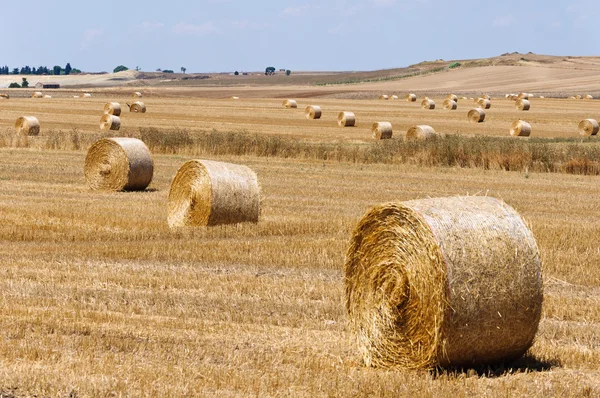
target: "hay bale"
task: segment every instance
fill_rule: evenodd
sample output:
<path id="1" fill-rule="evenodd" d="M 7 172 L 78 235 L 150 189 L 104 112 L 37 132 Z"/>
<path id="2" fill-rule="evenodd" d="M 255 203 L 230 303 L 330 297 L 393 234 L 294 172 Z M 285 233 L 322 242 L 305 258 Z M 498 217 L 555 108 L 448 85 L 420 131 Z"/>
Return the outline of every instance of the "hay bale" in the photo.
<path id="1" fill-rule="evenodd" d="M 22 135 L 35 136 L 39 135 L 40 131 L 40 124 L 37 118 L 33 116 L 22 116 L 17 119 L 15 123 L 15 128 L 17 132 Z"/>
<path id="2" fill-rule="evenodd" d="M 599 126 L 598 122 L 594 119 L 584 119 L 579 123 L 578 127 L 580 135 L 585 136 L 594 136 L 598 134 L 599 130 Z"/>
<path id="3" fill-rule="evenodd" d="M 35 92 L 33 93 L 32 93 L 31 97 L 34 98 L 43 98 L 43 93 L 41 92 Z"/>
<path id="4" fill-rule="evenodd" d="M 526 352 L 531 345 L 537 331 L 542 309 L 543 289 L 539 251 L 533 235 L 517 212 L 501 200 L 489 197 L 448 197 L 382 204 L 371 209 L 361 220 L 353 232 L 345 263 L 345 302 L 351 328 L 367 366 L 419 369 L 440 366 L 475 366 L 513 360 Z"/>
<path id="5" fill-rule="evenodd" d="M 7 99 L 9 99 L 9 95 L 7 94 L 0 94 L 0 98 Z"/>
<path id="6" fill-rule="evenodd" d="M 467 100 L 468 98 L 464 96 L 460 98 L 463 100 Z"/>
<path id="7" fill-rule="evenodd" d="M 85 160 L 84 173 L 89 186 L 93 190 L 124 191 L 136 191 L 143 190 L 152 182 L 153 172 L 153 163 L 150 151 L 140 139 L 116 137 L 102 139 L 94 143 L 89 149 Z M 109 117 L 115 115 L 104 115 Z"/>
<path id="8" fill-rule="evenodd" d="M 575 99 L 580 100 L 582 99 L 582 96 L 581 95 L 577 95 L 576 94 Z"/>
<path id="9" fill-rule="evenodd" d="M 77 99 L 80 98 L 78 95 L 74 95 L 73 98 Z"/>
<path id="10" fill-rule="evenodd" d="M 570 97 L 567 98 L 569 99 L 575 99 L 575 97 L 574 96 L 570 96 Z"/>
<path id="11" fill-rule="evenodd" d="M 311 105 L 310 105 L 305 108 L 305 115 L 307 119 L 320 119 L 322 115 L 322 111 L 320 107 L 321 106 Z"/>
<path id="12" fill-rule="evenodd" d="M 378 139 L 388 139 L 392 138 L 392 124 L 389 122 L 378 122 L 373 124 L 372 129 L 373 138 Z"/>
<path id="13" fill-rule="evenodd" d="M 118 116 L 110 114 L 104 114 L 101 119 L 100 124 L 100 129 L 103 130 L 119 130 L 121 124 L 120 119 Z"/>
<path id="14" fill-rule="evenodd" d="M 109 102 L 105 104 L 104 109 L 104 114 L 114 115 L 116 116 L 120 116 L 121 112 L 121 107 L 119 103 L 117 102 Z"/>
<path id="15" fill-rule="evenodd" d="M 423 99 L 421 103 L 421 108 L 426 109 L 435 109 L 435 102 L 432 100 L 428 98 L 427 99 Z"/>
<path id="16" fill-rule="evenodd" d="M 207 160 L 190 160 L 182 165 L 172 182 L 168 199 L 168 223 L 170 227 L 195 226 L 207 226 L 248 222 L 258 222 L 260 211 L 260 191 L 257 176 L 251 169 L 246 166 Z"/>
<path id="17" fill-rule="evenodd" d="M 130 112 L 139 113 L 145 113 L 146 111 L 146 107 L 144 103 L 140 101 L 137 101 L 132 104 L 127 104 L 130 110 Z"/>
<path id="18" fill-rule="evenodd" d="M 588 94 L 587 93 L 584 97 L 584 99 L 589 100 L 593 99 L 593 96 Z"/>
<path id="19" fill-rule="evenodd" d="M 388 100 L 389 98 L 389 96 L 387 95 L 380 95 L 379 98 L 381 100 Z"/>
<path id="20" fill-rule="evenodd" d="M 542 96 L 539 96 L 540 99 L 544 99 L 546 97 Z"/>
<path id="21" fill-rule="evenodd" d="M 343 111 L 338 114 L 338 126 L 342 127 L 346 127 L 355 126 L 356 124 L 356 118 L 353 112 L 351 112 Z"/>
<path id="22" fill-rule="evenodd" d="M 418 125 L 410 128 L 405 135 L 405 140 L 422 140 L 431 139 L 436 137 L 436 133 L 434 129 L 430 126 L 426 125 Z"/>
<path id="23" fill-rule="evenodd" d="M 445 98 L 446 100 L 450 100 L 456 102 L 458 102 L 458 96 L 457 96 L 453 94 L 448 94 Z"/>
<path id="24" fill-rule="evenodd" d="M 390 95 L 390 100 L 397 100 L 400 98 L 396 95 L 392 95 L 391 97 Z"/>
<path id="25" fill-rule="evenodd" d="M 457 102 L 451 99 L 445 99 L 443 103 L 443 109 L 450 110 L 456 110 L 457 108 Z"/>
<path id="26" fill-rule="evenodd" d="M 132 94 L 132 98 L 140 98 L 142 97 L 142 93 L 140 92 L 133 92 Z"/>
<path id="27" fill-rule="evenodd" d="M 483 98 L 479 98 L 477 102 L 480 108 L 485 109 L 490 109 L 491 107 L 491 101 L 488 99 Z"/>
<path id="28" fill-rule="evenodd" d="M 288 108 L 297 108 L 297 104 L 296 100 L 291 99 L 287 99 L 283 101 L 283 107 Z"/>
<path id="29" fill-rule="evenodd" d="M 89 93 L 84 93 L 83 96 L 85 98 L 90 98 L 93 96 Z"/>
<path id="30" fill-rule="evenodd" d="M 232 96 L 231 99 L 234 100 L 239 100 L 239 97 L 237 96 Z"/>
<path id="31" fill-rule="evenodd" d="M 480 123 L 484 121 L 485 119 L 485 113 L 483 109 L 479 108 L 475 108 L 470 110 L 467 115 L 469 122 L 474 123 Z"/>
<path id="32" fill-rule="evenodd" d="M 530 108 L 530 101 L 526 99 L 520 99 L 516 101 L 516 108 L 519 110 L 524 111 L 528 111 Z"/>
<path id="33" fill-rule="evenodd" d="M 416 102 L 417 98 L 416 94 L 410 93 L 405 96 L 405 100 L 408 102 Z"/>
<path id="34" fill-rule="evenodd" d="M 479 98 L 482 98 L 487 100 L 491 100 L 491 97 L 490 96 L 486 94 L 482 94 Z"/>
<path id="35" fill-rule="evenodd" d="M 516 120 L 511 124 L 510 131 L 510 135 L 513 136 L 529 136 L 531 133 L 531 126 L 528 122 L 521 120 Z"/>
<path id="36" fill-rule="evenodd" d="M 522 92 L 517 95 L 517 100 L 525 99 L 525 100 L 529 99 L 529 94 L 527 93 Z"/>
<path id="37" fill-rule="evenodd" d="M 49 95 L 44 95 L 43 99 L 44 98 L 46 99 L 50 99 L 53 97 Z"/>

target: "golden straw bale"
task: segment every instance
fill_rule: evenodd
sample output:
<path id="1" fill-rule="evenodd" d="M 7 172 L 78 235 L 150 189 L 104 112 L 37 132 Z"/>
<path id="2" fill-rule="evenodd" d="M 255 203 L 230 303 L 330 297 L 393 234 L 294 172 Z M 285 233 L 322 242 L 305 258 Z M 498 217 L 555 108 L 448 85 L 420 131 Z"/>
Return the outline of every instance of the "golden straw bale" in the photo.
<path id="1" fill-rule="evenodd" d="M 145 113 L 146 111 L 146 107 L 144 103 L 140 101 L 137 101 L 132 104 L 127 104 L 130 110 L 130 112 L 139 113 Z"/>
<path id="2" fill-rule="evenodd" d="M 544 99 L 546 97 L 542 96 L 539 96 L 540 99 Z"/>
<path id="3" fill-rule="evenodd" d="M 296 100 L 291 99 L 287 99 L 283 101 L 283 107 L 288 108 L 297 108 L 297 104 Z"/>
<path id="4" fill-rule="evenodd" d="M 408 102 L 416 102 L 417 98 L 416 94 L 410 93 L 405 96 L 405 100 Z"/>
<path id="5" fill-rule="evenodd" d="M 119 103 L 117 102 L 109 102 L 105 104 L 104 109 L 104 113 L 107 114 L 118 116 L 120 116 L 121 112 L 121 107 Z"/>
<path id="6" fill-rule="evenodd" d="M 485 119 L 485 114 L 484 110 L 480 108 L 475 108 L 477 109 L 471 109 L 468 113 L 467 117 L 468 117 L 469 122 L 474 123 L 480 123 L 484 121 Z"/>
<path id="7" fill-rule="evenodd" d="M 434 129 L 430 126 L 426 125 L 417 125 L 408 129 L 407 133 L 405 135 L 404 140 L 422 140 L 431 139 L 436 137 L 436 133 Z"/>
<path id="8" fill-rule="evenodd" d="M 46 99 L 50 99 L 53 97 L 49 95 L 44 95 L 43 99 L 44 98 Z"/>
<path id="9" fill-rule="evenodd" d="M 349 317 L 351 331 L 356 339 L 365 364 L 369 366 L 402 369 L 429 369 L 439 366 L 477 366 L 513 360 L 523 355 L 533 343 L 541 316 L 543 296 L 543 284 L 539 252 L 534 236 L 518 213 L 506 203 L 492 197 L 447 197 L 387 203 L 374 207 L 361 219 L 352 236 L 344 268 L 345 304 Z"/>
<path id="10" fill-rule="evenodd" d="M 577 99 L 573 96 L 569 96 L 571 97 L 568 97 L 568 99 Z"/>
<path id="11" fill-rule="evenodd" d="M 80 98 L 78 95 L 74 95 L 73 98 L 77 99 Z"/>
<path id="12" fill-rule="evenodd" d="M 519 110 L 524 111 L 528 111 L 530 108 L 530 101 L 526 99 L 520 99 L 516 101 L 516 108 Z"/>
<path id="13" fill-rule="evenodd" d="M 456 110 L 457 108 L 457 102 L 451 99 L 445 99 L 443 103 L 443 109 L 450 110 Z"/>
<path id="14" fill-rule="evenodd" d="M 140 98 L 142 97 L 142 93 L 140 92 L 135 92 L 133 93 L 132 94 L 132 98 Z"/>
<path id="15" fill-rule="evenodd" d="M 85 160 L 84 173 L 89 186 L 92 190 L 125 191 L 136 191 L 143 190 L 152 182 L 153 172 L 153 163 L 150 151 L 141 140 L 134 138 L 115 137 L 102 139 L 94 143 L 89 149 Z M 109 117 L 114 115 L 104 115 Z"/>
<path id="16" fill-rule="evenodd" d="M 320 119 L 322 115 L 322 111 L 320 107 L 321 106 L 314 105 L 310 105 L 305 108 L 305 115 L 307 119 Z"/>
<path id="17" fill-rule="evenodd" d="M 477 102 L 480 108 L 485 109 L 490 109 L 491 107 L 491 101 L 488 99 L 483 98 L 479 98 Z"/>
<path id="18" fill-rule="evenodd" d="M 576 95 L 575 98 L 575 99 L 579 100 L 582 99 L 582 96 L 580 95 Z"/>
<path id="19" fill-rule="evenodd" d="M 397 100 L 400 98 L 396 95 L 391 95 L 390 98 L 390 100 Z"/>
<path id="20" fill-rule="evenodd" d="M 355 126 L 356 124 L 356 118 L 353 112 L 351 112 L 343 111 L 338 114 L 338 126 L 342 127 L 346 127 Z"/>
<path id="21" fill-rule="evenodd" d="M 598 134 L 599 130 L 599 126 L 598 122 L 594 119 L 585 119 L 580 122 L 578 126 L 579 132 L 582 136 L 594 136 Z"/>
<path id="22" fill-rule="evenodd" d="M 17 132 L 22 135 L 35 136 L 39 135 L 40 131 L 40 124 L 37 118 L 33 116 L 22 116 L 17 119 L 15 123 L 15 128 Z"/>
<path id="23" fill-rule="evenodd" d="M 93 96 L 89 93 L 84 93 L 83 96 L 85 98 L 89 98 Z"/>
<path id="24" fill-rule="evenodd" d="M 231 99 L 235 100 L 239 100 L 239 97 L 237 96 L 232 96 Z"/>
<path id="25" fill-rule="evenodd" d="M 428 99 L 424 99 L 421 103 L 421 108 L 426 109 L 435 109 L 435 103 L 433 100 L 426 98 Z"/>
<path id="26" fill-rule="evenodd" d="M 460 98 L 463 100 L 467 100 L 468 98 L 464 96 Z"/>
<path id="27" fill-rule="evenodd" d="M 240 165 L 207 160 L 190 160 L 182 165 L 173 180 L 168 197 L 168 223 L 170 227 L 195 226 L 207 226 L 248 222 L 258 222 L 260 211 L 260 191 L 257 176 L 250 168 Z"/>
<path id="28" fill-rule="evenodd" d="M 372 129 L 373 138 L 378 139 L 388 139 L 392 138 L 392 132 L 393 134 L 392 125 L 390 122 L 378 122 L 373 124 Z"/>
<path id="29" fill-rule="evenodd" d="M 379 98 L 381 100 L 388 100 L 389 98 L 389 96 L 384 94 L 382 95 L 380 95 Z"/>
<path id="30" fill-rule="evenodd" d="M 587 93 L 584 97 L 584 99 L 590 100 L 593 99 L 593 96 L 588 94 Z"/>
<path id="31" fill-rule="evenodd" d="M 121 124 L 120 119 L 118 116 L 110 114 L 104 114 L 101 119 L 100 124 L 100 129 L 103 130 L 119 130 Z"/>
<path id="32" fill-rule="evenodd" d="M 479 98 L 482 98 L 487 100 L 491 100 L 491 97 L 490 96 L 486 94 L 482 94 Z"/>
<path id="33" fill-rule="evenodd" d="M 7 99 L 9 99 L 9 95 L 7 94 L 0 94 L 0 98 Z"/>
<path id="34" fill-rule="evenodd" d="M 32 93 L 31 97 L 34 98 L 43 98 L 43 93 L 41 92 L 35 92 L 33 93 Z"/>
<path id="35" fill-rule="evenodd" d="M 453 94 L 448 94 L 445 99 L 447 100 L 451 100 L 455 102 L 458 102 L 458 96 L 457 96 Z"/>
<path id="36" fill-rule="evenodd" d="M 517 95 L 517 100 L 525 99 L 525 100 L 529 99 L 529 94 L 527 93 L 522 92 Z"/>
<path id="37" fill-rule="evenodd" d="M 510 135 L 513 136 L 529 136 L 531 133 L 531 126 L 528 122 L 521 120 L 516 120 L 511 124 L 510 131 Z"/>

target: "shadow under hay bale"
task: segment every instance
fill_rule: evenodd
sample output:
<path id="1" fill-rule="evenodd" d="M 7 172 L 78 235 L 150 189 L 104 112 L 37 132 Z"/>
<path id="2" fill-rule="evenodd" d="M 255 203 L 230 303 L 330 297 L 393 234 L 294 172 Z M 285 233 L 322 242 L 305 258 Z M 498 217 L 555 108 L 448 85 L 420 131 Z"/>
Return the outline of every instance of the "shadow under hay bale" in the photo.
<path id="1" fill-rule="evenodd" d="M 321 106 L 314 105 L 310 105 L 305 108 L 305 115 L 307 119 L 320 119 L 322 115 L 322 111 L 320 107 Z"/>
<path id="2" fill-rule="evenodd" d="M 378 123 L 374 123 L 371 130 L 373 135 L 373 138 L 378 139 L 391 139 L 392 137 L 393 132 L 392 125 L 390 122 L 376 122 Z"/>
<path id="3" fill-rule="evenodd" d="M 37 118 L 33 116 L 22 116 L 17 119 L 15 123 L 15 128 L 18 134 L 23 135 L 31 136 L 35 136 L 39 135 L 40 131 L 40 124 Z"/>

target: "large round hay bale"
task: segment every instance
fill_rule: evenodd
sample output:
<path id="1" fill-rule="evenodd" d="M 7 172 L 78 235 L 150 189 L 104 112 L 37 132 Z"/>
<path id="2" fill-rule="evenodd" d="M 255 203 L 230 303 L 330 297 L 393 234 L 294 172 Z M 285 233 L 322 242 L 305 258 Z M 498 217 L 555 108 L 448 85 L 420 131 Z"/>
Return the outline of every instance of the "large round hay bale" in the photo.
<path id="1" fill-rule="evenodd" d="M 405 135 L 405 140 L 424 140 L 434 138 L 436 137 L 436 133 L 434 129 L 430 126 L 426 125 L 417 125 L 408 129 L 407 133 Z"/>
<path id="2" fill-rule="evenodd" d="M 343 111 L 338 114 L 338 124 L 340 127 L 344 127 L 355 126 L 356 124 L 356 118 L 353 112 L 351 112 Z"/>
<path id="3" fill-rule="evenodd" d="M 584 97 L 584 99 L 590 100 L 593 99 L 593 96 L 588 94 L 587 93 Z"/>
<path id="4" fill-rule="evenodd" d="M 483 109 L 479 108 L 475 108 L 470 110 L 467 115 L 469 122 L 474 123 L 480 123 L 484 121 L 485 119 L 485 113 Z"/>
<path id="5" fill-rule="evenodd" d="M 130 112 L 139 113 L 145 113 L 146 111 L 146 107 L 144 103 L 140 101 L 137 101 L 130 105 L 131 104 L 126 104 L 129 106 Z"/>
<path id="6" fill-rule="evenodd" d="M 478 104 L 480 108 L 485 109 L 490 109 L 491 107 L 491 101 L 488 99 L 483 98 L 479 98 L 477 101 L 477 105 Z"/>
<path id="7" fill-rule="evenodd" d="M 100 129 L 103 130 L 119 130 L 121 125 L 120 118 L 117 116 L 110 114 L 104 114 L 101 119 L 100 124 Z"/>
<path id="8" fill-rule="evenodd" d="M 291 99 L 287 99 L 283 101 L 283 107 L 288 108 L 297 108 L 297 104 L 296 100 Z"/>
<path id="9" fill-rule="evenodd" d="M 511 124 L 510 131 L 510 135 L 513 136 L 529 136 L 531 133 L 531 126 L 528 122 L 521 120 L 516 120 Z"/>
<path id="10" fill-rule="evenodd" d="M 443 109 L 450 110 L 456 110 L 457 108 L 457 102 L 451 99 L 445 99 L 443 103 Z"/>
<path id="11" fill-rule="evenodd" d="M 379 98 L 381 100 L 388 100 L 389 98 L 389 96 L 384 94 L 382 95 L 380 95 Z"/>
<path id="12" fill-rule="evenodd" d="M 246 166 L 207 160 L 190 160 L 182 165 L 172 182 L 168 199 L 168 223 L 170 227 L 195 226 L 207 226 L 248 222 L 258 222 L 260 210 L 260 191 L 257 176 L 251 169 Z"/>
<path id="13" fill-rule="evenodd" d="M 133 92 L 132 94 L 132 98 L 140 98 L 142 97 L 142 93 L 140 92 Z"/>
<path id="14" fill-rule="evenodd" d="M 43 93 L 41 92 L 33 92 L 31 96 L 33 98 L 43 98 Z"/>
<path id="15" fill-rule="evenodd" d="M 388 98 L 390 98 L 390 100 L 397 100 L 400 98 L 396 95 L 392 95 Z"/>
<path id="16" fill-rule="evenodd" d="M 410 93 L 405 96 L 405 100 L 408 102 L 416 102 L 417 98 L 416 94 Z"/>
<path id="17" fill-rule="evenodd" d="M 121 112 L 121 107 L 119 103 L 117 102 L 109 102 L 105 104 L 104 109 L 104 113 L 107 114 L 118 116 L 120 116 Z"/>
<path id="18" fill-rule="evenodd" d="M 447 100 L 451 100 L 455 102 L 458 102 L 458 96 L 457 96 L 453 94 L 448 94 L 445 99 Z"/>
<path id="19" fill-rule="evenodd" d="M 421 103 L 421 108 L 426 109 L 435 109 L 435 102 L 432 100 L 428 98 L 427 99 L 423 99 Z"/>
<path id="20" fill-rule="evenodd" d="M 523 111 L 528 111 L 530 108 L 530 101 L 526 99 L 518 99 L 515 104 L 517 109 Z"/>
<path id="21" fill-rule="evenodd" d="M 320 119 L 322 115 L 322 111 L 320 107 L 321 106 L 314 105 L 310 105 L 305 108 L 305 115 L 307 119 Z"/>
<path id="22" fill-rule="evenodd" d="M 539 252 L 533 235 L 517 212 L 502 201 L 489 197 L 448 197 L 382 204 L 371 209 L 361 220 L 353 232 L 345 263 L 345 298 L 351 327 L 367 366 L 406 368 L 432 368 L 436 366 L 474 366 L 512 360 L 524 354 L 532 344 L 541 316 L 543 290 Z"/>
<path id="23" fill-rule="evenodd" d="M 93 144 L 89 149 L 85 160 L 84 173 L 89 186 L 92 190 L 127 191 L 134 191 L 143 190 L 152 182 L 153 172 L 153 163 L 150 151 L 141 140 L 134 138 L 124 138 L 118 137 L 101 139 Z"/>
<path id="24" fill-rule="evenodd" d="M 580 135 L 585 136 L 593 136 L 598 134 L 599 130 L 599 126 L 598 122 L 594 119 L 584 119 L 579 123 L 578 127 Z"/>
<path id="25" fill-rule="evenodd" d="M 33 116 L 22 116 L 17 119 L 15 123 L 15 128 L 17 132 L 22 135 L 35 136 L 39 135 L 40 131 L 40 124 L 37 118 Z"/>
<path id="26" fill-rule="evenodd" d="M 378 139 L 388 139 L 392 138 L 392 132 L 393 134 L 392 125 L 390 122 L 378 122 L 373 124 L 372 128 L 373 138 Z"/>

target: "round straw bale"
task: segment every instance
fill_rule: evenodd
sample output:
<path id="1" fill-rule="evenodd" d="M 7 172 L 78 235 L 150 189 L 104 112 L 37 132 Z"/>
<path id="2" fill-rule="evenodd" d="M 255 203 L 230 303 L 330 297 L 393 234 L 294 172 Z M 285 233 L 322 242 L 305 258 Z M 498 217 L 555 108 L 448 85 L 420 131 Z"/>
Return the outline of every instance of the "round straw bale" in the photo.
<path id="1" fill-rule="evenodd" d="M 490 96 L 486 94 L 483 94 L 479 97 L 487 100 L 491 100 L 491 97 Z"/>
<path id="2" fill-rule="evenodd" d="M 582 99 L 582 96 L 580 95 L 576 95 L 575 98 L 575 99 L 579 100 Z"/>
<path id="3" fill-rule="evenodd" d="M 43 98 L 43 93 L 41 92 L 35 92 L 33 93 L 32 93 L 31 97 L 34 98 Z"/>
<path id="4" fill-rule="evenodd" d="M 451 99 L 445 99 L 443 103 L 443 108 L 447 110 L 456 110 L 457 108 L 457 102 Z"/>
<path id="5" fill-rule="evenodd" d="M 388 100 L 389 98 L 389 96 L 384 94 L 382 95 L 380 95 L 379 98 L 381 100 Z"/>
<path id="6" fill-rule="evenodd" d="M 526 99 L 525 100 L 529 99 L 529 94 L 527 93 L 522 92 L 517 95 L 517 98 L 518 100 L 522 99 Z"/>
<path id="7" fill-rule="evenodd" d="M 77 99 L 80 98 L 78 95 L 74 95 L 73 98 Z"/>
<path id="8" fill-rule="evenodd" d="M 53 97 L 49 95 L 44 95 L 43 99 L 44 98 L 46 99 L 50 99 Z"/>
<path id="9" fill-rule="evenodd" d="M 416 102 L 417 98 L 416 94 L 410 93 L 405 96 L 405 100 L 408 102 Z"/>
<path id="10" fill-rule="evenodd" d="M 296 100 L 291 99 L 287 99 L 283 101 L 283 107 L 288 108 L 297 108 L 297 104 Z"/>
<path id="11" fill-rule="evenodd" d="M 428 99 L 424 99 L 421 103 L 421 108 L 426 109 L 435 109 L 435 103 L 433 100 L 426 98 Z"/>
<path id="12" fill-rule="evenodd" d="M 430 126 L 426 125 L 417 125 L 417 126 L 410 127 L 405 136 L 405 140 L 422 140 L 434 138 L 436 137 L 436 133 L 434 129 Z"/>
<path id="13" fill-rule="evenodd" d="M 593 136 L 598 134 L 599 130 L 599 126 L 598 122 L 594 119 L 585 119 L 580 122 L 578 126 L 579 132 L 582 136 Z"/>
<path id="14" fill-rule="evenodd" d="M 140 92 L 134 92 L 133 94 L 132 92 L 132 97 L 135 98 L 140 98 L 142 97 L 142 93 Z"/>
<path id="15" fill-rule="evenodd" d="M 485 109 L 490 109 L 491 107 L 491 101 L 488 99 L 483 98 L 479 98 L 477 102 L 480 108 Z"/>
<path id="16" fill-rule="evenodd" d="M 340 127 L 344 127 L 355 126 L 356 124 L 356 119 L 354 113 L 352 112 L 343 111 L 338 114 L 338 124 Z"/>
<path id="17" fill-rule="evenodd" d="M 389 122 L 378 122 L 373 124 L 372 128 L 373 138 L 378 139 L 388 139 L 392 138 L 392 124 Z"/>
<path id="18" fill-rule="evenodd" d="M 575 97 L 574 96 L 570 96 L 570 97 L 567 98 L 569 99 L 575 99 Z"/>
<path id="19" fill-rule="evenodd" d="M 458 97 L 456 95 L 452 94 L 448 94 L 445 99 L 455 101 L 453 102 L 458 102 Z"/>
<path id="20" fill-rule="evenodd" d="M 416 369 L 440 366 L 472 366 L 497 363 L 518 358 L 531 346 L 538 327 L 542 309 L 543 291 L 539 251 L 533 235 L 517 212 L 502 201 L 489 197 L 448 197 L 382 204 L 371 209 L 361 220 L 353 232 L 345 263 L 345 295 L 351 330 L 356 338 L 365 363 L 369 366 Z"/>
<path id="21" fill-rule="evenodd" d="M 246 166 L 207 160 L 190 160 L 182 165 L 172 182 L 168 199 L 168 223 L 170 227 L 193 226 L 207 226 L 248 222 L 258 222 L 260 210 L 260 190 L 256 174 Z"/>
<path id="22" fill-rule="evenodd" d="M 468 98 L 464 96 L 460 98 L 463 100 L 467 100 Z"/>
<path id="23" fill-rule="evenodd" d="M 232 96 L 231 99 L 235 100 L 239 100 L 239 97 L 237 96 Z"/>
<path id="24" fill-rule="evenodd" d="M 322 112 L 320 106 L 314 105 L 308 105 L 305 110 L 305 114 L 307 119 L 320 119 L 322 114 Z"/>
<path id="25" fill-rule="evenodd" d="M 524 111 L 528 111 L 530 108 L 530 101 L 526 99 L 520 99 L 516 101 L 516 108 L 519 110 Z"/>
<path id="26" fill-rule="evenodd" d="M 1 95 L 0 93 L 0 98 L 7 99 L 9 99 L 9 95 L 7 94 L 2 93 Z"/>
<path id="27" fill-rule="evenodd" d="M 152 182 L 153 172 L 153 163 L 150 151 L 140 139 L 116 137 L 102 139 L 94 143 L 89 149 L 85 160 L 84 173 L 89 186 L 93 190 L 124 191 L 134 191 L 143 190 Z M 105 117 L 117 117 L 112 115 L 105 115 Z"/>
<path id="28" fill-rule="evenodd" d="M 119 130 L 121 124 L 120 119 L 118 116 L 110 114 L 104 114 L 101 119 L 100 124 L 100 129 L 103 130 Z"/>
<path id="29" fill-rule="evenodd" d="M 107 114 L 118 116 L 120 116 L 121 112 L 121 107 L 119 103 L 117 102 L 109 102 L 105 104 L 104 109 L 104 113 Z"/>
<path id="30" fill-rule="evenodd" d="M 584 99 L 590 100 L 593 99 L 593 96 L 588 94 L 587 93 L 584 97 Z"/>
<path id="31" fill-rule="evenodd" d="M 84 93 L 83 96 L 85 98 L 89 98 L 93 96 L 89 93 Z"/>
<path id="32" fill-rule="evenodd" d="M 22 116 L 17 119 L 15 123 L 15 128 L 18 133 L 23 135 L 34 136 L 39 135 L 40 131 L 40 124 L 37 118 L 33 116 Z"/>
<path id="33" fill-rule="evenodd" d="M 521 120 L 516 120 L 511 124 L 510 131 L 510 135 L 513 136 L 529 136 L 531 133 L 531 126 L 528 122 Z"/>
<path id="34" fill-rule="evenodd" d="M 540 99 L 544 99 L 545 97 L 540 95 L 539 97 Z"/>
<path id="35" fill-rule="evenodd" d="M 139 113 L 145 113 L 146 111 L 146 107 L 144 103 L 140 101 L 137 101 L 130 105 L 128 103 L 130 111 L 130 112 Z"/>
<path id="36" fill-rule="evenodd" d="M 467 115 L 469 122 L 474 123 L 480 123 L 484 121 L 485 119 L 485 112 L 483 109 L 479 108 L 475 108 L 470 110 Z"/>
<path id="37" fill-rule="evenodd" d="M 391 95 L 390 98 L 390 100 L 397 100 L 400 98 L 396 95 Z"/>

